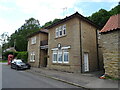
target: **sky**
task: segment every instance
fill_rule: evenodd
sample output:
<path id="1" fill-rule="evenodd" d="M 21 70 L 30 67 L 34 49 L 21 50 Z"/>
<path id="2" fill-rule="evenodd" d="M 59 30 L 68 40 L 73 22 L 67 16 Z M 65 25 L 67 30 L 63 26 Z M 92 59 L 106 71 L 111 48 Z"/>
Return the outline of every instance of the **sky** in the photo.
<path id="1" fill-rule="evenodd" d="M 32 17 L 38 20 L 39 20 L 41 26 L 45 24 L 47 22 L 56 19 L 54 18 L 59 18 L 61 19 L 65 17 L 73 14 L 77 11 L 84 16 L 89 16 L 98 11 L 102 8 L 103 9 L 110 10 L 117 5 L 118 5 L 119 0 L 0 0 L 0 35 L 5 32 L 7 32 L 9 36 L 10 35 L 13 33 L 25 23 L 25 20 L 27 20 Z"/>

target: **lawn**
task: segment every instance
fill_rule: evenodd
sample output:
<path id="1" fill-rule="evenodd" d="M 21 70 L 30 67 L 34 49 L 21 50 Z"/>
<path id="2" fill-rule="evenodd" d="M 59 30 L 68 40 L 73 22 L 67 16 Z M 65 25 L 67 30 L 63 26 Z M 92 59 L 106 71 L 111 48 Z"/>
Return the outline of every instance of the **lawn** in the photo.
<path id="1" fill-rule="evenodd" d="M 2 63 L 6 63 L 8 61 L 6 60 L 0 60 L 0 64 L 2 61 Z"/>

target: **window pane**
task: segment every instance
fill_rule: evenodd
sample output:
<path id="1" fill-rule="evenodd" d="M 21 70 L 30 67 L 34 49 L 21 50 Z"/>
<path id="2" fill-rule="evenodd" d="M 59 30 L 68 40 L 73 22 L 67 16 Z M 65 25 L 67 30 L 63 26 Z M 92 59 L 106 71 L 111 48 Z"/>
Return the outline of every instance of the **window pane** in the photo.
<path id="1" fill-rule="evenodd" d="M 57 27 L 56 29 L 56 37 L 58 37 L 59 33 L 59 31 Z"/>
<path id="2" fill-rule="evenodd" d="M 64 61 L 66 62 L 67 61 L 68 63 L 68 53 L 64 53 Z"/>
<path id="3" fill-rule="evenodd" d="M 62 52 L 61 49 L 58 53 L 58 62 L 62 63 Z"/>
<path id="4" fill-rule="evenodd" d="M 60 37 L 62 35 L 62 31 L 60 31 Z"/>
<path id="5" fill-rule="evenodd" d="M 67 34 L 66 33 L 66 25 L 63 25 L 63 35 Z"/>
<path id="6" fill-rule="evenodd" d="M 53 61 L 57 61 L 57 54 L 53 54 Z"/>
<path id="7" fill-rule="evenodd" d="M 53 51 L 53 55 L 52 59 L 54 63 L 57 62 L 57 51 Z"/>
<path id="8" fill-rule="evenodd" d="M 64 58 L 63 58 L 65 63 L 68 63 L 69 61 L 69 52 L 66 50 L 64 50 Z"/>
<path id="9" fill-rule="evenodd" d="M 66 30 L 63 30 L 63 34 L 65 35 L 66 34 Z"/>
<path id="10" fill-rule="evenodd" d="M 60 26 L 59 29 L 59 35 L 62 36 L 62 26 Z"/>

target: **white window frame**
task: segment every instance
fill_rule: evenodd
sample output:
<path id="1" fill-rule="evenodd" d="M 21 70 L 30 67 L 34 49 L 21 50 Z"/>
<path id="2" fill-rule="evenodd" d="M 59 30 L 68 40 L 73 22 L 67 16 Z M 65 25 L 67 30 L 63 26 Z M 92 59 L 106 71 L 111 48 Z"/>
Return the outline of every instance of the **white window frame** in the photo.
<path id="1" fill-rule="evenodd" d="M 63 63 L 69 63 L 69 52 L 66 48 L 66 50 L 63 50 L 63 59 Z M 68 61 L 65 61 L 65 56 L 64 55 L 67 54 L 68 56 Z"/>
<path id="2" fill-rule="evenodd" d="M 66 24 L 62 26 L 62 34 L 63 36 L 66 35 Z M 64 33 L 65 30 L 65 35 Z"/>
<path id="3" fill-rule="evenodd" d="M 59 27 L 55 29 L 55 36 L 56 38 L 61 37 L 66 35 L 66 23 L 65 25 L 59 26 Z M 65 34 L 64 32 L 65 30 Z M 60 34 L 61 34 L 61 35 L 60 36 Z"/>
<path id="4" fill-rule="evenodd" d="M 35 62 L 35 52 L 31 52 L 30 55 L 30 62 Z"/>
<path id="5" fill-rule="evenodd" d="M 62 35 L 62 26 L 60 26 L 59 29 L 59 37 L 63 36 Z M 61 31 L 61 36 L 60 34 Z"/>
<path id="6" fill-rule="evenodd" d="M 36 36 L 35 36 L 31 38 L 31 44 L 35 44 L 36 42 Z"/>
<path id="7" fill-rule="evenodd" d="M 56 28 L 56 34 L 55 32 L 56 38 L 59 37 L 59 30 L 60 29 Z"/>
<path id="8" fill-rule="evenodd" d="M 53 53 L 52 57 L 52 61 L 53 63 L 57 63 L 57 59 L 56 57 L 56 61 L 54 55 L 55 55 L 55 53 L 58 58 L 57 50 L 54 50 Z"/>
<path id="9" fill-rule="evenodd" d="M 57 59 L 58 63 L 63 63 L 63 56 L 62 50 L 58 50 L 58 58 Z M 62 57 L 61 58 L 62 60 L 60 62 L 59 59 L 61 54 Z"/>

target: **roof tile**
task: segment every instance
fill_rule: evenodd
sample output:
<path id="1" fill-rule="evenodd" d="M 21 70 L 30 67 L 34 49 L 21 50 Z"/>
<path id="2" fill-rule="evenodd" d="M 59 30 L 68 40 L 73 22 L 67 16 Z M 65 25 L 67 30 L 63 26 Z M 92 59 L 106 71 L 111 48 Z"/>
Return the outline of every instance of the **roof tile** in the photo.
<path id="1" fill-rule="evenodd" d="M 101 33 L 115 30 L 119 28 L 120 28 L 120 14 L 116 14 L 118 15 L 111 16 L 105 25 L 100 32 L 101 32 Z"/>

